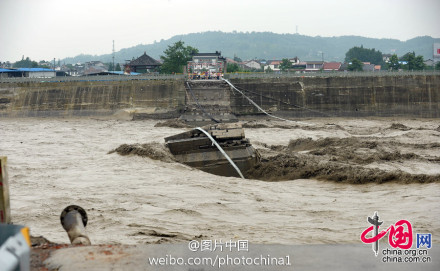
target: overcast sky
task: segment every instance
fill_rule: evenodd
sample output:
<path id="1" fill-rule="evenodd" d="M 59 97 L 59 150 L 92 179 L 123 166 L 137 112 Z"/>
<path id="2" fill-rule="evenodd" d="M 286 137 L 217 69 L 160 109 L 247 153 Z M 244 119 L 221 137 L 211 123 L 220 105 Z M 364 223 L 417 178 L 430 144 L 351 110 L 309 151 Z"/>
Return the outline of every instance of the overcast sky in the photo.
<path id="1" fill-rule="evenodd" d="M 296 33 L 296 26 L 299 34 L 313 36 L 333 36 L 354 35 L 377 38 L 392 38 L 404 41 L 419 36 L 427 35 L 440 39 L 440 0 L 219 0 L 215 1 L 183 0 L 0 0 L 0 61 L 19 61 L 23 55 L 37 61 L 59 59 L 80 54 L 103 54 L 112 52 L 112 40 L 115 40 L 115 51 L 140 44 L 148 44 L 180 34 L 208 31 L 269 31 L 277 33 Z"/>

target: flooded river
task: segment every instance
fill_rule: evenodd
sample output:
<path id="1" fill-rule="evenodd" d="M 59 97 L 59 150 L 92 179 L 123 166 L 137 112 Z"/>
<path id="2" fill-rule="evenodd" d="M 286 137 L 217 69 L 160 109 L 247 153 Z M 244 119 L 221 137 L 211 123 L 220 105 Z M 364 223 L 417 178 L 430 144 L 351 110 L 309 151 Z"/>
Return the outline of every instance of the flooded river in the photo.
<path id="1" fill-rule="evenodd" d="M 328 138 L 337 139 L 367 137 L 384 148 L 390 148 L 402 155 L 396 158 L 372 158 L 362 165 L 367 169 L 433 175 L 429 182 L 414 181 L 356 184 L 323 180 L 321 174 L 318 179 L 301 179 L 276 181 L 277 175 L 272 176 L 271 181 L 214 176 L 178 163 L 155 160 L 135 155 L 123 156 L 109 152 L 122 144 L 151 143 L 163 144 L 163 138 L 186 130 L 182 128 L 154 127 L 157 121 L 137 121 L 86 119 L 0 119 L 0 155 L 8 157 L 12 222 L 29 226 L 34 237 L 41 235 L 54 242 L 68 243 L 68 237 L 60 225 L 59 216 L 64 207 L 74 204 L 84 207 L 89 217 L 87 228 L 92 244 L 129 244 L 173 242 L 185 242 L 192 239 L 245 240 L 255 243 L 302 244 L 331 243 L 359 243 L 360 233 L 368 227 L 367 218 L 377 211 L 386 226 L 405 218 L 411 222 L 415 232 L 432 233 L 435 241 L 440 234 L 440 181 L 435 179 L 440 175 L 440 133 L 438 120 L 342 119 L 310 119 L 311 126 L 288 128 L 263 120 L 257 125 L 245 129 L 246 135 L 267 158 L 271 152 L 280 153 L 289 145 L 303 146 L 295 151 L 307 153 L 307 148 L 298 143 L 298 139 L 319 140 Z M 361 155 L 368 150 L 370 157 L 372 148 L 362 146 L 352 152 Z M 327 143 L 337 151 L 345 144 L 334 140 Z M 341 159 L 337 152 L 320 155 Z M 357 159 L 349 157 L 346 163 Z"/>

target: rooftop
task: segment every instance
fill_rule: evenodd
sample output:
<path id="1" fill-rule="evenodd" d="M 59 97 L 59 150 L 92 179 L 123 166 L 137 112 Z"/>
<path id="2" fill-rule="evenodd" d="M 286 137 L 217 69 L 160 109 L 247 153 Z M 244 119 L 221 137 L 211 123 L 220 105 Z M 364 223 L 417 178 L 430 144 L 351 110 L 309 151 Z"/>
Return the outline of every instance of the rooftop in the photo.
<path id="1" fill-rule="evenodd" d="M 138 58 L 134 60 L 130 61 L 128 65 L 133 66 L 141 66 L 145 65 L 150 66 L 159 66 L 162 64 L 145 53 L 144 51 L 144 54 Z"/>
<path id="2" fill-rule="evenodd" d="M 195 56 L 216 56 L 221 57 L 221 52 L 217 51 L 214 53 L 197 53 L 193 55 Z"/>
<path id="3" fill-rule="evenodd" d="M 323 68 L 325 70 L 339 70 L 339 67 L 340 69 L 342 63 L 338 62 L 327 62 L 329 63 L 324 63 Z"/>
<path id="4" fill-rule="evenodd" d="M 0 69 L 0 72 L 54 72 L 54 70 L 53 69 L 41 68 L 18 68 L 16 69 Z"/>

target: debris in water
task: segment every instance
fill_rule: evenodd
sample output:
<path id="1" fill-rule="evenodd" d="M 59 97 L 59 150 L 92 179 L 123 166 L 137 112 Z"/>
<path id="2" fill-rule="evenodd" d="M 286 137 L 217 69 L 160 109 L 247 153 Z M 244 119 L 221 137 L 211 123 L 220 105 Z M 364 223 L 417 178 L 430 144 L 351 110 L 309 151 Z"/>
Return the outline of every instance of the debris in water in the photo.
<path id="1" fill-rule="evenodd" d="M 159 122 L 154 125 L 154 127 L 162 127 L 179 128 L 192 128 L 192 126 L 187 124 L 185 121 L 178 119 L 171 119 L 163 122 Z"/>
<path id="2" fill-rule="evenodd" d="M 164 145 L 160 143 L 154 142 L 155 143 L 137 144 L 123 144 L 108 153 L 109 154 L 116 152 L 121 155 L 138 155 L 143 157 L 147 157 L 154 160 L 159 160 L 165 162 L 171 162 L 175 161 L 172 155 L 169 151 Z"/>
<path id="3" fill-rule="evenodd" d="M 396 130 L 407 131 L 412 129 L 400 123 L 392 123 L 392 124 L 389 129 L 394 129 Z"/>

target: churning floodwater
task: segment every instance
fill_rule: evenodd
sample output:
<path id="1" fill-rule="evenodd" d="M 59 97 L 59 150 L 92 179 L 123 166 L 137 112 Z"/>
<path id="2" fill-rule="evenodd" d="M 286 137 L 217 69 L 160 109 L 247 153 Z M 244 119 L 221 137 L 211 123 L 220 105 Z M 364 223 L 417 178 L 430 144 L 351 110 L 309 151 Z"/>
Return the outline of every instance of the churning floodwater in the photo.
<path id="1" fill-rule="evenodd" d="M 81 206 L 87 211 L 89 219 L 87 231 L 93 244 L 133 244 L 161 242 L 185 242 L 192 239 L 245 240 L 255 243 L 303 244 L 326 243 L 359 243 L 360 233 L 368 227 L 367 218 L 377 211 L 386 226 L 406 218 L 413 224 L 414 232 L 433 233 L 434 239 L 440 235 L 440 182 L 418 183 L 371 183 L 359 185 L 322 180 L 304 179 L 281 181 L 266 181 L 215 176 L 175 162 L 167 162 L 134 155 L 123 156 L 111 151 L 123 144 L 164 142 L 163 138 L 186 130 L 182 128 L 154 127 L 157 121 L 138 121 L 87 119 L 24 119 L 0 119 L 0 155 L 8 158 L 12 222 L 29 226 L 34 237 L 41 235 L 54 242 L 68 243 L 68 238 L 60 224 L 59 215 L 66 206 L 73 204 Z M 395 121 L 384 119 L 359 120 L 351 119 L 310 119 L 315 129 L 261 127 L 244 129 L 246 135 L 256 148 L 269 149 L 270 145 L 287 146 L 291 140 L 368 136 L 394 142 L 399 141 L 408 151 L 410 142 L 417 143 L 417 156 L 408 162 L 399 160 L 387 161 L 381 160 L 373 161 L 366 167 L 384 170 L 395 169 L 410 172 L 418 171 L 433 175 L 440 173 L 439 148 L 435 143 L 440 141 L 439 121 L 435 120 L 415 120 L 399 121 L 410 129 L 385 130 Z M 434 159 L 420 159 L 425 154 Z M 420 148 L 421 143 L 431 147 Z M 329 129 L 330 126 L 345 129 Z"/>

